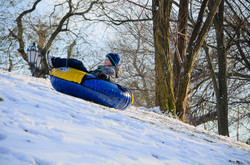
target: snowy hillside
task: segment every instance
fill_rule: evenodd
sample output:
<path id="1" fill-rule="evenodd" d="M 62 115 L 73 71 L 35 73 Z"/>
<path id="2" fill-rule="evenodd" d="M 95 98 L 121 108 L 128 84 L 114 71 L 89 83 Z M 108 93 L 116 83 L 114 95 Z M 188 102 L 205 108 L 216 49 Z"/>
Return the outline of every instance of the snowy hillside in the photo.
<path id="1" fill-rule="evenodd" d="M 3 71 L 0 71 L 0 101 L 0 120 L 0 165 L 80 165 L 85 164 L 146 165 L 216 165 L 239 164 L 250 165 L 250 146 L 197 128 L 183 123 L 179 121 L 154 112 L 156 110 L 131 107 L 124 111 L 111 109 L 57 92 L 52 87 L 49 80 L 33 78 L 28 76 L 19 75 Z"/>

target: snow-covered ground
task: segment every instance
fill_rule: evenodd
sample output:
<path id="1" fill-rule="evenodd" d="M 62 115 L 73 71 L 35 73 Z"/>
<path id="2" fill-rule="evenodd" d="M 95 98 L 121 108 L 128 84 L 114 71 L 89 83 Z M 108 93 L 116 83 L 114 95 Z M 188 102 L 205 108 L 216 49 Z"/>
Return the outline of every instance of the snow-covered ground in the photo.
<path id="1" fill-rule="evenodd" d="M 0 71 L 0 98 L 4 99 L 0 103 L 0 165 L 63 165 L 102 164 L 147 165 L 216 165 L 239 164 L 250 165 L 250 146 L 246 144 L 235 141 L 227 137 L 219 136 L 215 134 L 183 123 L 179 121 L 154 112 L 158 109 L 150 109 L 131 107 L 123 111 L 108 108 L 60 93 L 54 90 L 50 83 L 49 79 L 39 79 L 28 76 L 14 74 L 4 71 Z"/>

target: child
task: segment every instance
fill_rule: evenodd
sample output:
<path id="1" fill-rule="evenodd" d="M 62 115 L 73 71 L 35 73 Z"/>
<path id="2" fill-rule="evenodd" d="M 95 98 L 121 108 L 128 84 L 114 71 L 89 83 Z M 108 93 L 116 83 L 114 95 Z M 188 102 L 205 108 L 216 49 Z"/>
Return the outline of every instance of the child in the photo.
<path id="1" fill-rule="evenodd" d="M 115 82 L 115 79 L 120 77 L 121 71 L 121 66 L 117 64 L 119 64 L 120 58 L 118 54 L 111 53 L 107 54 L 104 63 L 104 65 L 100 65 L 97 69 L 92 71 L 88 71 L 85 67 L 82 62 L 76 59 L 69 59 L 57 57 L 53 57 L 48 51 L 47 56 L 47 60 L 50 68 L 69 67 L 71 67 L 85 72 L 93 75 L 98 78 L 108 81 L 113 82 Z"/>

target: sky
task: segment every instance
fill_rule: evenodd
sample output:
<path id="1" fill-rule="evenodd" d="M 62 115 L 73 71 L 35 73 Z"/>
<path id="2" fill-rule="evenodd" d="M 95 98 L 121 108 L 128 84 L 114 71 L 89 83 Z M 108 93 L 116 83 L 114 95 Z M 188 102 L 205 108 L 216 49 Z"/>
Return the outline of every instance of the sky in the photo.
<path id="1" fill-rule="evenodd" d="M 214 133 L 198 128 L 191 126 L 180 121 L 166 116 L 160 113 L 158 108 L 149 109 L 143 108 L 137 108 L 132 106 L 123 111 L 102 106 L 60 93 L 53 89 L 49 79 L 35 78 L 25 75 L 21 75 L 0 70 L 0 98 L 2 98 L 0 102 L 0 165 L 26 165 L 28 164 L 33 165 L 37 164 L 42 165 L 110 164 L 159 165 L 226 165 L 241 164 L 246 165 L 250 164 L 250 146 L 244 143 L 238 142 L 228 137 L 220 136 Z"/>

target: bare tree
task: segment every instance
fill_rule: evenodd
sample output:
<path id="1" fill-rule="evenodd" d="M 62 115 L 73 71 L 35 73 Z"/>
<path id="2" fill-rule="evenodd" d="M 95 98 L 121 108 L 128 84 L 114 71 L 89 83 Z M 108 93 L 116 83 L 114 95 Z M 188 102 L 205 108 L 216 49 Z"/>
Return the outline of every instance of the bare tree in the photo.
<path id="1" fill-rule="evenodd" d="M 206 35 L 211 26 L 214 17 L 220 4 L 221 0 L 216 0 L 213 5 L 211 11 L 207 15 L 205 22 L 203 24 L 203 18 L 208 4 L 208 0 L 203 0 L 198 17 L 193 30 L 188 44 L 186 56 L 183 60 L 183 70 L 180 74 L 179 86 L 175 95 L 174 93 L 173 86 L 173 70 L 171 66 L 170 47 L 169 27 L 170 12 L 172 5 L 172 1 L 156 0 L 153 3 L 153 9 L 154 31 L 155 43 L 156 57 L 160 56 L 158 57 L 162 60 L 156 60 L 156 63 L 161 66 L 161 70 L 158 70 L 158 72 L 162 72 L 161 77 L 166 85 L 164 88 L 158 88 L 159 84 L 156 83 L 156 89 L 163 91 L 162 89 L 166 90 L 164 94 L 155 96 L 158 97 L 158 100 L 163 100 L 167 98 L 167 102 L 160 104 L 162 110 L 167 108 L 167 110 L 175 112 L 175 108 L 176 109 L 178 117 L 185 121 L 185 112 L 187 104 L 187 100 L 189 84 L 190 82 L 191 74 L 196 57 L 202 45 Z M 187 3 L 189 1 L 183 1 L 183 3 Z M 187 34 L 181 34 L 185 36 Z M 159 75 L 156 73 L 157 77 Z M 176 98 L 175 100 L 174 95 Z M 168 95 L 168 97 L 165 96 Z"/>
<path id="2" fill-rule="evenodd" d="M 185 94 L 179 89 L 186 85 L 184 82 L 191 84 L 187 86 L 191 89 L 188 92 L 185 90 L 189 96 L 187 99 L 189 100 L 184 107 L 188 109 L 188 112 L 182 111 L 183 108 L 176 108 L 179 117 L 183 118 L 185 114 L 188 114 L 188 120 L 196 125 L 210 121 L 218 120 L 217 109 L 219 105 L 222 93 L 219 90 L 226 92 L 230 89 L 230 98 L 234 97 L 232 91 L 242 85 L 236 85 L 238 81 L 234 81 L 234 84 L 233 90 L 231 84 L 226 90 L 227 82 L 225 79 L 234 80 L 233 77 L 238 76 L 245 81 L 248 79 L 248 75 L 237 72 L 233 72 L 228 69 L 227 64 L 223 62 L 229 53 L 229 58 L 231 53 L 226 52 L 235 41 L 236 44 L 238 40 L 233 39 L 236 35 L 233 34 L 225 37 L 225 42 L 223 47 L 217 45 L 216 38 L 214 31 L 216 27 L 209 31 L 209 30 L 213 23 L 221 17 L 219 14 L 224 13 L 221 6 L 219 9 L 220 1 L 210 1 L 213 2 L 209 13 L 207 9 L 209 1 L 203 1 L 199 9 L 197 21 L 188 20 L 193 24 L 187 28 L 187 18 L 183 18 L 184 13 L 193 12 L 193 9 L 189 11 L 187 5 L 189 1 L 180 1 L 184 4 L 177 5 L 179 8 L 178 20 L 174 20 L 172 16 L 173 23 L 177 22 L 177 40 L 173 44 L 174 38 L 165 31 L 171 31 L 171 28 L 166 27 L 167 18 L 163 16 L 156 21 L 156 27 L 160 27 L 159 29 L 165 29 L 160 33 L 158 34 L 156 43 L 164 42 L 165 46 L 156 46 L 155 50 L 160 52 L 160 53 L 169 51 L 166 43 L 170 42 L 169 47 L 176 52 L 172 55 L 170 51 L 169 56 L 161 54 L 162 55 L 154 58 L 162 59 L 154 63 L 157 65 L 161 64 L 167 58 L 174 67 L 173 69 L 168 69 L 172 67 L 165 62 L 165 66 L 156 66 L 156 72 L 163 68 L 168 71 L 168 70 L 173 71 L 173 80 L 175 105 L 181 106 L 186 101 L 183 102 L 180 96 Z M 158 81 L 162 81 L 162 87 L 159 87 L 159 82 L 156 81 L 156 90 L 158 85 L 161 92 L 156 98 L 160 98 L 160 94 L 162 94 L 160 101 L 164 107 L 162 110 L 164 113 L 174 109 L 167 109 L 169 105 L 164 99 L 168 100 L 169 96 L 163 95 L 165 89 L 169 89 L 166 85 L 172 83 L 167 81 L 163 72 Z M 243 49 L 241 55 L 236 58 L 232 56 L 243 64 L 247 68 L 248 61 L 246 59 L 249 57 L 243 53 L 248 52 Z M 155 12 L 166 15 L 168 10 L 159 10 L 159 4 L 167 6 L 163 1 L 155 1 Z M 228 135 L 228 125 L 226 121 L 223 125 L 224 129 L 220 129 L 220 134 Z M 226 112 L 221 117 L 227 120 L 227 111 L 225 106 L 220 108 Z M 218 52 L 222 49 L 223 53 L 222 59 L 218 60 L 218 54 L 214 50 Z M 246 21 L 242 21 L 241 25 L 235 23 L 236 27 L 232 26 L 239 31 L 239 26 L 243 26 Z M 171 38 L 168 42 L 162 38 L 167 35 Z M 210 43 L 203 43 L 206 36 Z M 224 85 L 219 86 L 218 78 L 224 81 L 219 83 Z M 229 29 L 226 26 L 222 24 L 227 33 Z M 202 46 L 205 51 L 198 53 L 201 47 Z M 235 104 L 234 101 L 230 101 L 228 105 Z M 215 21 L 212 20 L 216 13 L 217 13 Z M 223 64 L 219 68 L 225 68 L 218 71 L 219 65 Z M 210 72 L 204 69 L 206 68 L 210 68 Z M 200 2 L 197 2 L 196 7 L 199 6 Z M 245 48 L 244 43 L 240 48 Z M 242 39 L 247 39 L 243 37 L 247 35 L 243 35 Z M 185 45 L 187 45 L 187 49 L 185 51 Z M 224 97 L 224 101 L 229 100 Z M 248 103 L 247 99 L 245 99 L 245 103 Z M 207 37 L 208 31 L 211 32 Z M 165 23 L 160 26 L 159 23 Z M 218 74 L 223 73 L 221 77 Z M 202 18 L 206 18 L 205 22 Z M 208 51 L 212 48 L 212 52 Z M 190 82 L 186 81 L 190 78 Z M 179 113 L 178 110 L 182 110 Z M 190 31 L 186 30 L 189 28 Z M 234 31 L 231 30 L 230 33 Z M 186 77 L 185 75 L 190 75 Z M 171 80 L 171 77 L 168 80 Z"/>
<path id="3" fill-rule="evenodd" d="M 120 81 L 118 81 L 122 83 L 131 89 L 136 99 L 134 104 L 135 106 L 154 107 L 155 105 L 154 99 L 155 97 L 155 87 L 154 83 L 155 79 L 154 68 L 154 57 L 153 42 L 149 39 L 153 39 L 152 29 L 152 24 L 148 22 L 134 22 L 123 25 L 123 28 L 120 27 L 117 33 L 117 39 L 110 44 L 111 50 L 118 52 L 122 55 L 121 57 L 122 69 L 123 73 Z"/>
<path id="4" fill-rule="evenodd" d="M 235 127 L 238 117 L 235 112 L 239 108 L 244 109 L 240 115 L 239 119 L 241 120 L 240 124 L 245 125 L 247 118 L 247 109 L 249 109 L 249 98 L 246 91 L 249 80 L 248 70 L 247 64 L 249 59 L 243 57 L 247 57 L 247 41 L 245 37 L 247 33 L 246 27 L 248 23 L 246 13 L 248 12 L 242 12 L 249 10 L 240 2 L 230 2 L 225 1 L 224 16 L 223 20 L 219 22 L 223 23 L 224 37 L 224 46 L 218 46 L 216 37 L 218 32 L 214 29 L 218 28 L 218 24 L 211 29 L 211 33 L 207 37 L 207 42 L 203 44 L 204 53 L 206 54 L 206 59 L 199 57 L 195 64 L 194 70 L 192 74 L 191 85 L 191 95 L 189 100 L 192 102 L 192 112 L 192 116 L 189 116 L 189 122 L 192 122 L 195 126 L 209 121 L 218 120 L 216 109 L 220 110 L 219 103 L 221 99 L 219 88 L 219 63 L 218 56 L 221 55 L 217 50 L 223 48 L 227 55 L 227 63 L 224 70 L 227 71 L 226 75 L 228 87 L 228 113 L 229 121 L 228 126 Z M 205 109 L 206 114 L 202 116 L 202 109 Z M 241 128 L 246 131 L 250 129 L 244 126 Z M 216 17 L 217 23 L 218 21 L 218 15 L 223 13 L 218 12 Z M 206 72 L 204 68 L 209 68 L 210 72 Z M 236 43 L 241 43 L 239 48 Z M 200 108 L 202 104 L 204 108 Z M 224 88 L 227 85 L 223 85 Z M 230 133 L 234 134 L 233 131 Z"/>
<path id="5" fill-rule="evenodd" d="M 48 73 L 48 67 L 46 63 L 45 55 L 52 45 L 53 42 L 58 38 L 60 33 L 66 32 L 70 32 L 72 27 L 69 23 L 72 23 L 71 18 L 74 16 L 81 16 L 82 20 L 87 20 L 86 15 L 90 13 L 92 10 L 96 10 L 101 7 L 104 2 L 99 0 L 93 1 L 87 1 L 83 2 L 83 1 L 72 2 L 72 0 L 66 0 L 64 3 L 58 4 L 54 6 L 54 10 L 51 14 L 52 17 L 56 12 L 57 8 L 61 9 L 66 7 L 66 12 L 64 9 L 64 15 L 60 17 L 56 16 L 56 19 L 52 19 L 53 23 L 48 25 L 44 23 L 30 21 L 30 27 L 37 33 L 38 37 L 37 41 L 39 50 L 43 56 L 42 61 L 41 69 L 39 71 L 39 77 L 45 77 Z M 25 10 L 17 17 L 16 22 L 16 28 L 9 30 L 12 37 L 18 41 L 19 45 L 18 51 L 24 60 L 28 61 L 27 55 L 25 51 L 26 40 L 24 39 L 27 31 L 29 31 L 28 26 L 24 25 L 24 19 L 30 17 L 29 14 L 35 11 L 37 6 L 41 0 L 36 0 L 31 8 L 27 10 Z"/>

